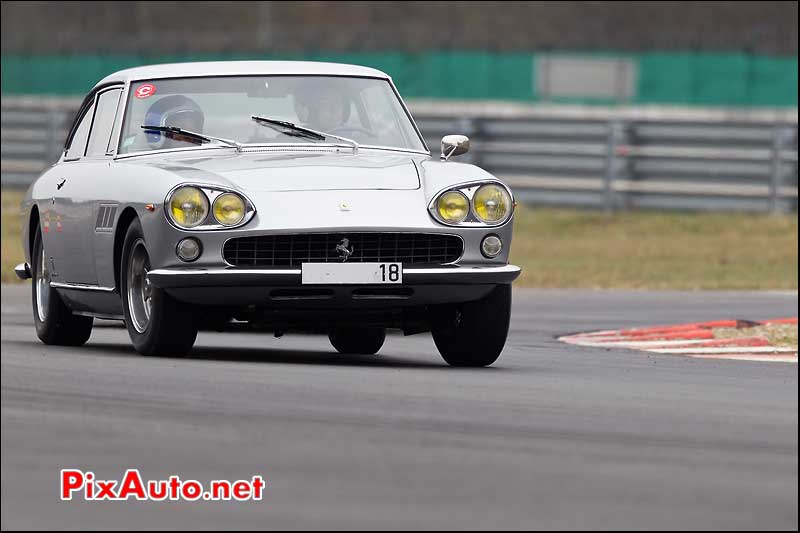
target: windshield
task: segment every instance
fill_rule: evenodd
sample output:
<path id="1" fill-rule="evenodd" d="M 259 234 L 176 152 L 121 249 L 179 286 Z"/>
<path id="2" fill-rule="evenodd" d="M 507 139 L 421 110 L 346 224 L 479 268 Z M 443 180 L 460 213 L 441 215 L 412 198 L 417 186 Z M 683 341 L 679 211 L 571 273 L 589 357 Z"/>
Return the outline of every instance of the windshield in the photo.
<path id="1" fill-rule="evenodd" d="M 186 78 L 140 81 L 131 84 L 119 148 L 120 154 L 200 145 L 197 139 L 151 128 L 145 130 L 141 126 L 176 128 L 205 135 L 232 140 L 242 144 L 291 144 L 340 143 L 333 136 L 351 139 L 360 145 L 419 151 L 426 150 L 388 80 L 384 79 L 324 76 L 236 76 L 223 77 Z M 325 140 L 308 136 L 291 135 L 291 129 L 265 127 L 252 120 L 255 115 L 330 134 Z"/>

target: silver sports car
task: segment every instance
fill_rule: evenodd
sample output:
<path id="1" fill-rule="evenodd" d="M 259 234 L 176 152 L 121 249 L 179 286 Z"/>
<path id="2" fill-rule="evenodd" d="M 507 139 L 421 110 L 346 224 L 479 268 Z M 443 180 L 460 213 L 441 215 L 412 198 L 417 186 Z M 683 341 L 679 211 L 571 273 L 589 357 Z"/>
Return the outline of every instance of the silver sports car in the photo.
<path id="1" fill-rule="evenodd" d="M 382 347 L 387 327 L 411 334 L 430 331 L 443 358 L 451 365 L 484 366 L 495 362 L 504 345 L 510 320 L 511 284 L 521 269 L 508 263 L 515 200 L 506 185 L 478 167 L 448 160 L 469 150 L 469 139 L 458 135 L 443 137 L 441 155 L 433 158 L 388 74 L 360 66 L 302 62 L 224 62 L 148 66 L 120 71 L 105 78 L 87 94 L 70 130 L 61 158 L 28 189 L 22 208 L 26 262 L 15 268 L 20 278 L 32 278 L 33 315 L 38 336 L 45 344 L 82 345 L 90 336 L 94 317 L 124 320 L 135 349 L 143 354 L 177 355 L 191 351 L 198 329 L 270 331 L 279 336 L 288 331 L 325 331 L 336 350 L 349 354 L 374 354 Z"/>

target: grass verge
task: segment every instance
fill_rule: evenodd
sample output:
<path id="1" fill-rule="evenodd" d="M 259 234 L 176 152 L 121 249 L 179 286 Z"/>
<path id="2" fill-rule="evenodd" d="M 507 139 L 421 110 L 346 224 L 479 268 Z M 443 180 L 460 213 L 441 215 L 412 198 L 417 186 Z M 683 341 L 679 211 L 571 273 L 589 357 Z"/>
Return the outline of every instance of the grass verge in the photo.
<path id="1" fill-rule="evenodd" d="M 517 211 L 511 261 L 524 269 L 518 285 L 533 287 L 668 289 L 771 289 L 796 290 L 798 273 L 798 215 L 777 215 L 737 213 L 629 212 L 613 214 L 563 209 L 540 209 L 521 205 Z"/>
<path id="2" fill-rule="evenodd" d="M 566 209 L 541 209 L 522 205 L 517 208 L 511 262 L 523 267 L 523 274 L 515 285 L 531 287 L 619 288 L 654 289 L 772 289 L 797 290 L 798 268 L 798 215 L 767 215 L 736 213 L 627 212 L 610 215 L 596 212 Z M 0 275 L 3 282 L 16 281 L 12 266 L 22 261 L 18 207 L 23 194 L 19 191 L 2 190 L 2 271 Z"/>

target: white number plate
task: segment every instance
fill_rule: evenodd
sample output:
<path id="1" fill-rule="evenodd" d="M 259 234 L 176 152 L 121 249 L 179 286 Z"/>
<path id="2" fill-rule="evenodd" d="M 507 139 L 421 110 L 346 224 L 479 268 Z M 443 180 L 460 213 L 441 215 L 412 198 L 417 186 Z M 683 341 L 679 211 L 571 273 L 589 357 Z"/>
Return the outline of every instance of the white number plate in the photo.
<path id="1" fill-rule="evenodd" d="M 302 263 L 302 284 L 402 284 L 402 263 Z"/>

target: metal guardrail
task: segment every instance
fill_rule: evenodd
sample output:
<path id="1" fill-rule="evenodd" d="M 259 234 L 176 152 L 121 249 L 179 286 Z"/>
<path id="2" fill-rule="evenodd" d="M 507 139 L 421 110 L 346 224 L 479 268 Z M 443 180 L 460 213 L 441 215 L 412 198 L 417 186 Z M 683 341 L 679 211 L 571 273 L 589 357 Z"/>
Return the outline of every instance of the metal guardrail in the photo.
<path id="1" fill-rule="evenodd" d="M 511 105 L 483 105 L 457 119 L 452 116 L 460 104 L 439 105 L 427 103 L 424 109 L 412 108 L 430 147 L 438 146 L 438 138 L 445 133 L 463 133 L 469 136 L 475 149 L 461 158 L 479 165 L 509 183 L 520 201 L 539 204 L 582 206 L 611 210 L 640 208 L 730 210 L 789 212 L 797 210 L 798 182 L 797 177 L 798 129 L 796 112 L 696 110 L 689 109 L 581 108 L 563 106 L 536 108 Z"/>
<path id="2" fill-rule="evenodd" d="M 430 147 L 436 152 L 442 135 L 459 132 L 471 137 L 472 150 L 458 160 L 477 164 L 511 184 L 518 199 L 528 203 L 600 208 L 609 210 L 642 208 L 732 210 L 775 212 L 796 212 L 798 192 L 798 137 L 797 112 L 735 112 L 662 109 L 577 108 L 573 106 L 539 107 L 493 104 L 416 102 L 409 104 Z M 73 99 L 2 98 L 2 186 L 25 187 L 59 155 L 69 124 L 80 101 Z"/>
<path id="3" fill-rule="evenodd" d="M 26 187 L 48 166 L 58 159 L 66 138 L 70 124 L 81 100 L 69 99 L 3 98 L 0 107 L 1 112 L 0 129 L 0 178 L 3 187 Z"/>

